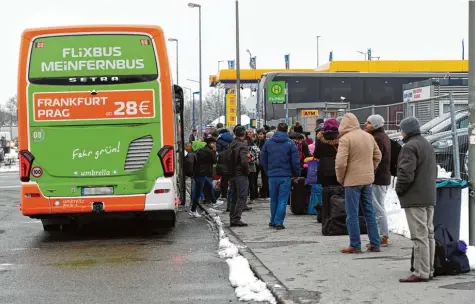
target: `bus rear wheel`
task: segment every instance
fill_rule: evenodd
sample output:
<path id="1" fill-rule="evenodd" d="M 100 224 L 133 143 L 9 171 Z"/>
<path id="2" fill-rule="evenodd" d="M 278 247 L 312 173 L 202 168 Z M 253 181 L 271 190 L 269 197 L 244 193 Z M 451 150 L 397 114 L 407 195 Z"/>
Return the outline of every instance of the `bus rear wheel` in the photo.
<path id="1" fill-rule="evenodd" d="M 61 227 L 61 225 L 59 224 L 43 224 L 43 227 L 44 231 L 50 232 L 55 231 L 60 231 Z"/>

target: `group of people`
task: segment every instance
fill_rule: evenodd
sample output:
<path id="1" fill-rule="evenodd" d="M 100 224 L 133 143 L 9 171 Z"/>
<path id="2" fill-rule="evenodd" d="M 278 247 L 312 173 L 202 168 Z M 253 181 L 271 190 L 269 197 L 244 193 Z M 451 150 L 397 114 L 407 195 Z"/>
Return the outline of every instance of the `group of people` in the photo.
<path id="1" fill-rule="evenodd" d="M 242 211 L 251 210 L 248 204 L 258 197 L 257 176 L 261 173 L 262 185 L 260 196 L 270 198 L 270 217 L 269 226 L 280 230 L 285 228 L 284 223 L 292 182 L 302 175 L 304 161 L 310 157 L 319 161 L 318 179 L 323 188 L 337 186 L 344 186 L 346 225 L 350 241 L 348 246 L 340 251 L 346 254 L 362 253 L 359 220 L 359 209 L 362 208 L 370 244 L 366 245 L 368 251 L 379 252 L 380 248 L 388 245 L 389 235 L 385 205 L 385 198 L 391 182 L 391 163 L 392 153 L 391 142 L 384 129 L 385 120 L 379 115 L 372 115 L 367 118 L 363 131 L 356 116 L 347 112 L 340 120 L 329 118 L 317 124 L 315 143 L 302 133 L 302 126 L 296 124 L 291 131 L 286 123 L 280 123 L 275 130 L 263 129 L 255 133 L 240 126 L 234 127 L 233 134 L 223 128 L 205 137 L 206 146 L 198 151 L 191 214 L 197 216 L 197 205 L 207 179 L 213 177 L 213 168 L 217 161 L 217 157 L 228 155 L 227 161 L 233 169 L 231 174 L 221 177 L 221 196 L 228 201 L 227 210 L 230 214 L 230 226 L 248 226 L 242 219 Z M 426 281 L 432 278 L 435 243 L 434 239 L 433 216 L 436 199 L 436 184 L 437 168 L 433 149 L 426 139 L 420 134 L 420 123 L 416 117 L 408 117 L 400 123 L 404 144 L 398 156 L 397 180 L 395 190 L 406 213 L 409 227 L 414 246 L 414 273 L 400 282 L 417 282 Z"/>

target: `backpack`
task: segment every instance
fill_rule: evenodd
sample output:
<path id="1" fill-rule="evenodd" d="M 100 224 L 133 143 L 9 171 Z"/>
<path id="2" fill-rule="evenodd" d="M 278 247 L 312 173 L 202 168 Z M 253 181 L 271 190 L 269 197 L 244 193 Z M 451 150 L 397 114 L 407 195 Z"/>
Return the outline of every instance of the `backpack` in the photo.
<path id="1" fill-rule="evenodd" d="M 391 147 L 391 158 L 390 167 L 391 175 L 393 176 L 397 176 L 397 172 L 398 158 L 400 152 L 402 148 L 402 147 L 397 141 L 393 140 L 390 139 Z"/>
<path id="2" fill-rule="evenodd" d="M 193 177 L 194 175 L 196 160 L 197 157 L 196 154 L 197 153 L 191 152 L 187 154 L 187 155 L 184 159 L 184 167 L 185 175 L 188 177 Z"/>
<path id="3" fill-rule="evenodd" d="M 230 176 L 234 175 L 234 167 L 233 150 L 229 148 L 218 154 L 216 169 L 216 173 L 221 176 Z"/>
<path id="4" fill-rule="evenodd" d="M 439 225 L 435 229 L 435 237 L 437 230 L 441 231 L 442 239 L 435 238 L 434 276 L 455 275 L 470 272 L 470 266 L 468 258 L 465 252 L 467 245 L 462 241 L 454 241 L 448 230 Z M 412 249 L 411 266 L 411 271 L 414 271 L 413 265 L 414 257 L 414 249 Z"/>
<path id="5" fill-rule="evenodd" d="M 308 185 L 311 185 L 318 184 L 318 175 L 319 165 L 319 161 L 314 159 L 314 160 L 308 162 L 307 174 L 305 183 Z"/>

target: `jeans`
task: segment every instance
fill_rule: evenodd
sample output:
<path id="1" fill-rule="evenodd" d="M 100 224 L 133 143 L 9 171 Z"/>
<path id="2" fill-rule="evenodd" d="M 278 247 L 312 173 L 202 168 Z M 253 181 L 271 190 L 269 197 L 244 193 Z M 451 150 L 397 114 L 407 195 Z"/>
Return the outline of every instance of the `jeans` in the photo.
<path id="1" fill-rule="evenodd" d="M 211 178 L 207 177 L 206 178 L 204 187 L 205 186 L 210 188 L 210 190 L 213 204 L 214 202 L 215 204 L 216 200 L 214 189 L 213 183 Z M 204 197 L 204 193 L 202 188 L 202 197 Z"/>
<path id="2" fill-rule="evenodd" d="M 232 178 L 231 179 L 231 192 L 230 215 L 230 222 L 236 222 L 241 220 L 241 216 L 244 208 L 245 208 L 249 189 L 249 182 L 247 176 L 237 176 Z"/>
<path id="3" fill-rule="evenodd" d="M 360 186 L 345 187 L 345 199 L 346 223 L 350 241 L 350 247 L 356 249 L 361 250 L 360 228 L 359 221 L 359 216 L 360 202 L 362 201 L 363 212 L 367 228 L 368 235 L 371 247 L 380 248 L 380 239 L 374 211 L 372 203 L 372 185 L 362 185 Z"/>
<path id="4" fill-rule="evenodd" d="M 434 213 L 434 206 L 429 207 L 420 207 L 404 208 L 406 215 L 414 250 L 414 261 L 413 265 L 414 269 L 413 275 L 427 279 L 431 276 L 433 276 L 434 270 L 435 245 L 433 221 Z"/>
<path id="5" fill-rule="evenodd" d="M 270 206 L 271 212 L 270 223 L 276 225 L 283 225 L 286 213 L 287 204 L 289 197 L 291 189 L 291 177 L 269 177 L 268 180 L 269 184 L 270 198 Z"/>
<path id="6" fill-rule="evenodd" d="M 194 179 L 194 190 L 192 193 L 192 205 L 191 210 L 192 212 L 196 211 L 198 204 L 199 199 L 202 194 L 203 196 L 203 190 L 205 183 L 207 179 L 205 176 L 195 176 Z"/>
<path id="7" fill-rule="evenodd" d="M 389 186 L 383 185 L 372 185 L 372 202 L 375 213 L 375 216 L 381 236 L 389 236 L 387 217 L 385 208 L 385 204 L 386 194 Z"/>

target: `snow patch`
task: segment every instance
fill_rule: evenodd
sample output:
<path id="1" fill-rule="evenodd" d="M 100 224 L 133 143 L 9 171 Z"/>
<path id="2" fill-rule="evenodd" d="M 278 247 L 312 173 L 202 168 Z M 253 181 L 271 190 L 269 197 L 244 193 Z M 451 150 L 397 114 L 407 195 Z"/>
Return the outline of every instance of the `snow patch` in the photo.
<path id="1" fill-rule="evenodd" d="M 8 165 L 0 164 L 0 173 L 3 172 L 17 172 L 19 171 L 19 167 L 18 163 L 16 163 L 12 165 Z"/>
<path id="2" fill-rule="evenodd" d="M 216 225 L 219 235 L 218 253 L 221 258 L 226 258 L 226 261 L 229 267 L 229 280 L 231 284 L 235 289 L 235 294 L 240 301 L 246 301 L 267 302 L 273 304 L 277 304 L 276 300 L 264 282 L 256 278 L 250 267 L 248 260 L 239 254 L 239 248 L 230 241 L 223 229 L 223 223 L 218 214 L 222 212 L 211 208 L 208 211 Z"/>
<path id="3" fill-rule="evenodd" d="M 400 206 L 399 200 L 394 188 L 392 186 L 387 192 L 385 203 L 385 206 L 387 217 L 389 231 L 407 237 L 405 238 L 410 238 L 410 234 L 405 212 Z M 462 194 L 461 198 L 462 202 L 461 211 L 460 234 L 460 240 L 462 240 L 469 244 L 469 222 L 468 199 L 468 188 L 462 189 Z M 476 265 L 476 250 L 475 246 L 468 246 L 466 254 L 468 257 L 472 271 L 474 270 Z M 438 178 L 451 178 L 451 172 L 446 172 L 445 169 L 438 166 Z M 395 182 L 391 184 L 396 184 L 396 180 Z"/>

